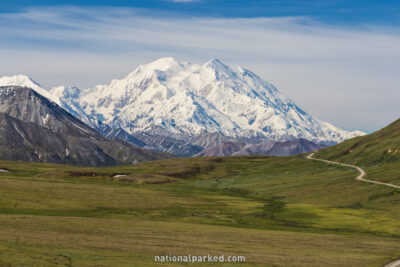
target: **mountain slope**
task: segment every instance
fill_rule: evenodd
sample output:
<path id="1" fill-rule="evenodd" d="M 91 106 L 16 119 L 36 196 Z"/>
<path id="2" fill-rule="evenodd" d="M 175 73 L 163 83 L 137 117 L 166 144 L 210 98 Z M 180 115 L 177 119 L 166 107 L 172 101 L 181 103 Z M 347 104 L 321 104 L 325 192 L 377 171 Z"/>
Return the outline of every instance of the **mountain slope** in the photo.
<path id="1" fill-rule="evenodd" d="M 316 151 L 326 147 L 325 145 L 321 144 L 316 144 L 310 141 L 303 139 L 298 139 L 298 140 L 279 142 L 275 143 L 268 152 L 268 155 L 275 156 L 285 156 L 292 155 L 301 154 L 312 151 Z"/>
<path id="2" fill-rule="evenodd" d="M 16 86 L 9 86 L 7 87 L 0 87 L 0 111 L 20 120 L 27 122 L 31 122 L 61 134 L 65 134 L 72 133 L 79 136 L 88 136 L 97 137 L 98 133 L 70 114 L 66 112 L 59 106 L 42 95 L 29 88 Z"/>
<path id="3" fill-rule="evenodd" d="M 245 143 L 228 142 L 226 143 L 218 144 L 218 145 L 211 147 L 209 147 L 205 149 L 199 153 L 193 156 L 197 157 L 201 157 L 206 156 L 206 157 L 217 156 L 229 156 L 233 155 L 237 152 L 241 151 L 242 150 L 246 147 Z"/>
<path id="4" fill-rule="evenodd" d="M 310 141 L 303 139 L 299 139 L 297 140 L 288 141 L 280 142 L 276 142 L 268 141 L 255 144 L 251 144 L 231 142 L 224 143 L 211 147 L 206 148 L 201 152 L 194 156 L 228 156 L 259 155 L 282 156 L 286 156 L 300 154 L 321 149 L 327 146 L 320 144 L 316 144 Z"/>
<path id="5" fill-rule="evenodd" d="M 29 88 L 14 86 L 0 87 L 0 122 L 2 126 L 0 133 L 1 159 L 10 160 L 19 160 L 41 162 L 64 163 L 91 166 L 104 166 L 166 158 L 170 157 L 170 155 L 154 153 L 149 151 L 142 150 L 121 141 L 108 139 L 100 135 L 95 131 L 64 110 L 56 104 Z"/>
<path id="6" fill-rule="evenodd" d="M 57 133 L 49 129 L 30 122 L 26 122 L 12 117 L 4 113 L 0 113 L 0 159 L 4 160 L 42 162 L 53 163 L 59 163 L 94 166 L 106 166 L 118 164 L 116 160 L 105 153 L 102 149 L 89 139 Z"/>
<path id="7" fill-rule="evenodd" d="M 146 146 L 146 144 L 140 140 L 131 135 L 124 130 L 120 128 L 118 129 L 116 129 L 108 127 L 104 127 L 99 133 L 103 136 L 109 138 L 122 140 L 134 146 L 142 148 L 142 147 Z"/>
<path id="8" fill-rule="evenodd" d="M 400 118 L 386 127 L 372 134 L 351 139 L 332 147 L 323 150 L 314 155 L 317 157 L 356 165 L 360 164 L 366 166 L 382 163 L 400 162 Z"/>
<path id="9" fill-rule="evenodd" d="M 193 144 L 187 141 L 183 140 L 176 139 L 172 137 L 163 135 L 152 135 L 144 133 L 138 133 L 133 136 L 147 144 L 143 148 L 148 150 L 160 152 L 165 152 L 175 154 L 181 157 L 189 157 L 203 150 L 205 148 Z"/>
<path id="10" fill-rule="evenodd" d="M 90 125 L 94 124 L 90 117 L 85 113 L 80 104 L 78 100 L 81 93 L 81 91 L 79 88 L 75 87 L 60 86 L 52 88 L 49 92 L 52 96 L 53 100 L 67 111 L 87 124 Z"/>

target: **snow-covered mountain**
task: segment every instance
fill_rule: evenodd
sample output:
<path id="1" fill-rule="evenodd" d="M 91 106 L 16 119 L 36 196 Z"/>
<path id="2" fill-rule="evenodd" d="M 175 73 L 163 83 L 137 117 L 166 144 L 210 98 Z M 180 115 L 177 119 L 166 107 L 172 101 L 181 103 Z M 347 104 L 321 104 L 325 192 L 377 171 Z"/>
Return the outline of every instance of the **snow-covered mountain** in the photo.
<path id="1" fill-rule="evenodd" d="M 317 143 L 333 144 L 363 134 L 362 132 L 348 132 L 313 117 L 300 108 L 292 101 L 280 93 L 275 87 L 248 70 L 241 67 L 230 67 L 215 58 L 202 65 L 177 62 L 174 58 L 166 57 L 138 67 L 124 78 L 119 80 L 113 80 L 107 84 L 84 90 L 73 87 L 56 87 L 49 91 L 44 90 L 39 84 L 22 75 L 0 78 L 0 85 L 18 85 L 30 87 L 53 101 L 86 123 L 100 131 L 106 127 L 123 130 L 132 135 L 138 136 L 163 136 L 187 142 L 198 136 L 212 133 L 246 142 L 254 140 L 286 141 L 304 139 Z M 161 140 L 157 137 L 158 143 L 171 143 Z"/>
<path id="2" fill-rule="evenodd" d="M 55 96 L 51 93 L 42 87 L 41 85 L 34 81 L 30 78 L 24 75 L 16 75 L 12 76 L 6 76 L 0 77 L 0 86 L 16 86 L 27 87 L 32 89 L 43 96 L 59 105 L 61 105 L 59 98 Z"/>
<path id="3" fill-rule="evenodd" d="M 265 81 L 249 70 L 239 67 L 229 67 L 215 58 L 202 65 L 187 63 L 181 63 L 172 58 L 162 58 L 151 63 L 137 67 L 134 71 L 121 80 L 112 80 L 109 84 L 101 85 L 83 92 L 76 98 L 71 99 L 79 100 L 81 108 L 93 119 L 97 119 L 103 124 L 109 125 L 114 128 L 122 128 L 131 134 L 139 132 L 150 132 L 157 127 L 161 127 L 170 133 L 194 136 L 205 132 L 212 133 L 217 132 L 224 136 L 239 138 L 264 137 L 275 141 L 292 140 L 301 138 L 316 142 L 340 142 L 346 139 L 362 134 L 361 132 L 347 132 L 315 118 L 306 113 L 292 101 L 284 96 L 272 85 Z"/>

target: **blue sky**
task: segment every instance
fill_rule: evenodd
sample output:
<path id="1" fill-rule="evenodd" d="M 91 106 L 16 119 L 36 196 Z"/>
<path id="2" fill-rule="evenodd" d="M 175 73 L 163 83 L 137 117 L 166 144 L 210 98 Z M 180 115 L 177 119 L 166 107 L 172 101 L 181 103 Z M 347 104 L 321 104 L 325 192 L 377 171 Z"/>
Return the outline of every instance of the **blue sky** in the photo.
<path id="1" fill-rule="evenodd" d="M 321 21 L 340 24 L 363 23 L 398 24 L 400 21 L 400 0 L 303 0 L 233 0 L 146 0 L 142 1 L 138 0 L 94 0 L 87 1 L 77 0 L 20 0 L 18 1 L 3 1 L 0 5 L 0 12 L 12 12 L 19 11 L 30 6 L 63 6 L 67 5 L 87 7 L 100 6 L 126 7 L 141 8 L 173 12 L 186 15 L 196 16 L 241 17 L 302 16 L 311 16 Z"/>
<path id="2" fill-rule="evenodd" d="M 26 74 L 47 88 L 59 85 L 73 85 L 83 89 L 127 75 L 139 64 L 147 63 L 160 57 L 172 56 L 181 61 L 202 63 L 214 57 L 230 65 L 240 65 L 249 69 L 273 84 L 282 92 L 310 114 L 347 130 L 361 130 L 369 132 L 379 129 L 399 117 L 398 101 L 400 97 L 399 83 L 400 55 L 400 1 L 389 0 L 381 1 L 344 1 L 340 0 L 298 1 L 260 0 L 256 1 L 196 0 L 165 1 L 161 0 L 135 1 L 66 1 L 20 0 L 16 1 L 1 1 L 0 9 L 0 75 Z"/>

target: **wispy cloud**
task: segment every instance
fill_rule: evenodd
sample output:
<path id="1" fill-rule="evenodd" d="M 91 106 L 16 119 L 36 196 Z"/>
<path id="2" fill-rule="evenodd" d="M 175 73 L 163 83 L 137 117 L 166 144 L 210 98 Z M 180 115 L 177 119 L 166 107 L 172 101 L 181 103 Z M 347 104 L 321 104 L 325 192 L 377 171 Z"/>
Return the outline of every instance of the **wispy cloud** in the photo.
<path id="1" fill-rule="evenodd" d="M 400 65 L 400 42 L 399 29 L 368 26 L 350 29 L 325 25 L 306 17 L 254 18 L 221 18 L 177 17 L 170 13 L 161 13 L 150 10 L 111 8 L 87 8 L 63 7 L 59 8 L 32 8 L 20 13 L 0 15 L 0 74 L 26 73 L 45 85 L 70 84 L 86 87 L 124 76 L 138 65 L 163 56 L 174 56 L 180 60 L 201 63 L 212 57 L 217 57 L 229 64 L 245 66 L 271 82 L 305 109 L 318 117 L 348 129 L 373 130 L 398 117 L 398 102 L 400 92 L 397 88 Z"/>

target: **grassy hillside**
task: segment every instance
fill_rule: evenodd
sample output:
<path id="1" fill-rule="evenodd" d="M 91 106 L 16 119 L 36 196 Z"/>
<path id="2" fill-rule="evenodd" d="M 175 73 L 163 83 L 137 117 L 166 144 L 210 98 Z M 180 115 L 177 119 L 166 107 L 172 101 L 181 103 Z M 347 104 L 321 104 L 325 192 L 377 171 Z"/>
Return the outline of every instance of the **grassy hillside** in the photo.
<path id="1" fill-rule="evenodd" d="M 243 266 L 379 266 L 400 256 L 400 210 L 398 205 L 399 191 L 381 186 L 364 183 L 354 180 L 357 172 L 351 169 L 308 160 L 303 156 L 281 158 L 255 156 L 243 157 L 173 159 L 109 168 L 80 168 L 60 165 L 13 162 L 0 162 L 0 169 L 9 169 L 10 173 L 0 173 L 0 266 L 20 266 L 35 263 L 39 266 L 154 266 L 154 255 L 173 254 L 212 255 L 245 255 L 247 260 Z M 203 264 L 192 266 L 215 266 L 215 263 Z M 163 264 L 163 266 L 180 266 L 180 264 Z M 233 266 L 230 264 L 218 264 L 218 266 Z M 113 178 L 116 173 L 124 176 Z"/>
<path id="2" fill-rule="evenodd" d="M 343 162 L 365 166 L 371 166 L 384 163 L 393 163 L 400 162 L 400 119 L 399 119 L 388 126 L 372 134 L 351 139 L 332 147 L 319 151 L 315 156 L 320 158 L 335 160 Z"/>
<path id="3" fill-rule="evenodd" d="M 351 139 L 332 147 L 320 151 L 314 156 L 321 158 L 352 164 L 360 166 L 366 170 L 367 174 L 366 178 L 368 179 L 400 185 L 400 119 L 399 119 L 388 126 L 372 134 Z"/>

